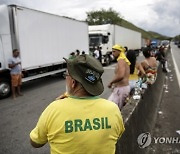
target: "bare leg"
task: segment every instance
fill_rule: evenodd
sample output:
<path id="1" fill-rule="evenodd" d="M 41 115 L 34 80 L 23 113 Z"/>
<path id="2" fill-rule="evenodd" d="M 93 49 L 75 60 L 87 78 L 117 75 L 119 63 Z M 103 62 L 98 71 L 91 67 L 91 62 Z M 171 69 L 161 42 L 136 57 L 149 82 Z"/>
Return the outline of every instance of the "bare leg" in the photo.
<path id="1" fill-rule="evenodd" d="M 17 87 L 17 92 L 19 96 L 23 96 L 23 94 L 22 94 L 20 89 L 20 85 L 18 86 Z"/>
<path id="2" fill-rule="evenodd" d="M 14 100 L 16 97 L 15 91 L 16 87 L 12 86 L 12 96 Z"/>

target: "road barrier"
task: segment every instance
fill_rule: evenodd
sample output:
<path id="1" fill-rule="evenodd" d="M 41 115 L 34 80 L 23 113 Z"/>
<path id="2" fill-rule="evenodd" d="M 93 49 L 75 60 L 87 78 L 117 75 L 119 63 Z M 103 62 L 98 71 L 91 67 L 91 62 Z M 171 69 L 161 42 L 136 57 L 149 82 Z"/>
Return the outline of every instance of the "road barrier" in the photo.
<path id="1" fill-rule="evenodd" d="M 122 110 L 121 112 L 123 117 L 126 130 L 125 131 L 120 139 L 117 143 L 116 148 L 116 154 L 143 154 L 148 150 L 145 148 L 143 149 L 139 147 L 138 142 L 137 144 L 137 139 L 140 134 L 146 132 L 152 132 L 152 130 L 154 126 L 158 108 L 162 98 L 164 83 L 165 76 L 160 66 L 158 69 L 158 75 L 155 83 L 147 88 L 141 100 L 135 100 L 131 99 Z"/>

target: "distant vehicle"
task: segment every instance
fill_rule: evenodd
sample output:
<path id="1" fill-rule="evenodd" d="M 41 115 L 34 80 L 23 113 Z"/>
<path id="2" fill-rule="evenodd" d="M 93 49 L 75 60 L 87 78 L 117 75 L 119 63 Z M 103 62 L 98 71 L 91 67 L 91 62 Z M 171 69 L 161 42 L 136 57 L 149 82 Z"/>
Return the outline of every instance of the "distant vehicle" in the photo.
<path id="1" fill-rule="evenodd" d="M 163 40 L 162 42 L 161 40 L 161 46 L 162 44 L 165 48 L 169 48 L 170 46 L 170 41 L 168 40 Z"/>
<path id="2" fill-rule="evenodd" d="M 95 49 L 95 47 L 100 46 L 102 49 L 102 63 L 107 65 L 113 60 L 112 55 L 112 46 L 116 44 L 119 44 L 125 47 L 125 46 L 129 48 L 128 49 L 136 50 L 137 49 L 141 49 L 141 33 L 125 28 L 117 25 L 107 24 L 103 25 L 97 25 L 89 26 L 89 49 L 91 53 L 93 53 Z"/>
<path id="3" fill-rule="evenodd" d="M 177 44 L 178 48 L 180 48 L 180 42 Z"/>
<path id="4" fill-rule="evenodd" d="M 174 44 L 177 45 L 180 41 L 175 41 Z"/>
<path id="5" fill-rule="evenodd" d="M 34 10 L 18 6 L 12 5 L 7 6 L 5 5 L 0 5 L 0 98 L 7 97 L 10 93 L 11 88 L 10 81 L 10 71 L 8 67 L 8 60 L 12 55 L 12 50 L 17 48 L 20 52 L 21 62 L 24 76 L 23 81 L 24 82 L 43 77 L 54 74 L 63 72 L 66 68 L 66 64 L 62 57 L 68 58 L 69 54 L 77 49 L 84 51 L 89 51 L 88 40 L 88 24 L 85 22 L 75 20 L 60 16 Z"/>
<path id="6" fill-rule="evenodd" d="M 154 49 L 158 47 L 160 43 L 160 41 L 156 39 L 155 39 L 151 41 L 151 47 Z"/>

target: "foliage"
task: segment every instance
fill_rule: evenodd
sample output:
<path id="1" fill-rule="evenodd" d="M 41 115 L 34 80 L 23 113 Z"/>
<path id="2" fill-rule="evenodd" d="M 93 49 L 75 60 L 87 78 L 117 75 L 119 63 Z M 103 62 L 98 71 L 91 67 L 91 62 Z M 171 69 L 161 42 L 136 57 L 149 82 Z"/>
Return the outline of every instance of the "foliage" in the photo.
<path id="1" fill-rule="evenodd" d="M 96 25 L 109 24 L 113 24 L 121 26 L 132 30 L 137 31 L 141 33 L 143 38 L 148 39 L 156 39 L 163 40 L 168 39 L 168 40 L 172 39 L 172 38 L 165 36 L 162 35 L 155 32 L 147 31 L 146 31 L 141 28 L 140 28 L 129 22 L 124 19 L 123 18 L 120 14 L 111 8 L 110 8 L 107 10 L 103 9 L 96 11 L 85 12 L 87 13 L 87 17 L 86 22 L 88 22 L 89 25 Z"/>
<path id="2" fill-rule="evenodd" d="M 93 11 L 87 12 L 87 16 L 86 23 L 87 21 L 89 25 L 97 25 L 108 24 L 112 24 L 121 25 L 122 18 L 120 14 L 112 9 L 112 8 L 107 9 L 109 10 L 102 9 L 97 11 Z"/>
<path id="3" fill-rule="evenodd" d="M 160 34 L 155 32 L 150 31 L 146 31 L 143 29 L 139 27 L 138 27 L 131 23 L 123 19 L 121 23 L 121 26 L 132 30 L 140 32 L 142 34 L 142 38 L 149 39 L 153 39 L 166 40 L 170 40 L 171 38 Z"/>
<path id="4" fill-rule="evenodd" d="M 180 41 L 180 35 L 178 35 L 174 37 L 175 42 L 176 41 Z"/>

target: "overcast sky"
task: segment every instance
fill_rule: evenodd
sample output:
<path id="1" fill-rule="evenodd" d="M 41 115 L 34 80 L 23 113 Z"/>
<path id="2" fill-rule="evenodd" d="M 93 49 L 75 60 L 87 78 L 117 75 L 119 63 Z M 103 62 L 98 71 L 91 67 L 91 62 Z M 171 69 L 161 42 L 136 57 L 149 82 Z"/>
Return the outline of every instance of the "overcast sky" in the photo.
<path id="1" fill-rule="evenodd" d="M 123 18 L 129 21 L 137 26 L 142 28 L 148 31 L 154 31 L 167 36 L 175 36 L 180 34 L 180 0 L 0 0 L 0 4 L 17 4 L 31 8 L 56 14 L 71 17 L 80 20 L 86 20 L 86 12 L 98 10 L 102 8 L 107 9 L 112 8 L 121 14 Z"/>

